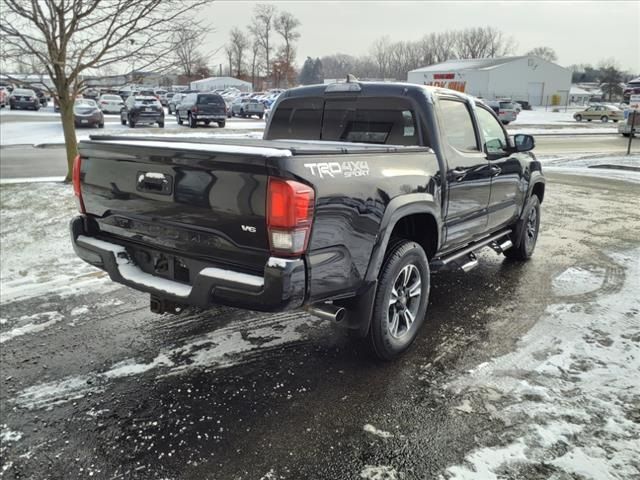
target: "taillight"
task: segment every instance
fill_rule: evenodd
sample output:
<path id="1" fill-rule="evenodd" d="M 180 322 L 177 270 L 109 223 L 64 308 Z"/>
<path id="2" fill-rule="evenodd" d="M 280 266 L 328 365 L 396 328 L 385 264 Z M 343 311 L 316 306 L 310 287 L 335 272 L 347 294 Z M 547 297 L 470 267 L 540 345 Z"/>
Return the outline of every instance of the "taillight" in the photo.
<path id="1" fill-rule="evenodd" d="M 307 247 L 313 216 L 315 194 L 312 188 L 299 182 L 270 177 L 268 185 L 267 204 L 267 226 L 271 252 L 278 255 L 293 256 L 302 254 Z"/>
<path id="2" fill-rule="evenodd" d="M 84 214 L 86 212 L 82 196 L 81 185 L 81 159 L 80 155 L 77 155 L 74 160 L 72 174 L 72 178 L 74 193 L 77 199 L 79 211 Z"/>
<path id="3" fill-rule="evenodd" d="M 195 104 L 192 108 L 192 112 L 195 113 L 199 112 L 198 111 L 197 105 L 196 107 Z"/>

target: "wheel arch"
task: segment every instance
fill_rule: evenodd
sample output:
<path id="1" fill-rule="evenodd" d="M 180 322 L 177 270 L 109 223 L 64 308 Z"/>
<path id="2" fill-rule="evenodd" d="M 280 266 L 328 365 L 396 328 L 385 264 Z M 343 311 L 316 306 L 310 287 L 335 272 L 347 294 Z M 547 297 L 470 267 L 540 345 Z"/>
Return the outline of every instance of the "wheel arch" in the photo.
<path id="1" fill-rule="evenodd" d="M 383 216 L 377 241 L 373 248 L 370 260 L 365 276 L 366 281 L 376 280 L 383 262 L 390 240 L 395 232 L 402 238 L 415 241 L 423 247 L 429 259 L 433 258 L 440 246 L 441 238 L 441 225 L 440 206 L 431 194 L 418 193 L 402 195 L 393 199 L 388 205 Z"/>

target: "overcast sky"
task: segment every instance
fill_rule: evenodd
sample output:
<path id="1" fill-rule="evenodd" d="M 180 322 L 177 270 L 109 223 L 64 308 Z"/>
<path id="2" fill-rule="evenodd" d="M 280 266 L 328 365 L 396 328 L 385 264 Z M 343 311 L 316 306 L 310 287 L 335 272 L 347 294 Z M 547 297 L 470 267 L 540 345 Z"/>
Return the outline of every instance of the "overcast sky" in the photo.
<path id="1" fill-rule="evenodd" d="M 300 28 L 301 38 L 298 44 L 298 61 L 299 67 L 307 56 L 317 57 L 334 53 L 365 54 L 377 37 L 387 35 L 393 40 L 417 40 L 427 33 L 478 26 L 491 25 L 514 37 L 517 43 L 516 53 L 521 54 L 537 46 L 549 46 L 556 50 L 559 65 L 586 63 L 597 65 L 600 60 L 613 57 L 623 69 L 640 74 L 640 1 L 612 1 L 560 2 L 556 1 L 456 2 L 415 2 L 388 0 L 383 2 L 362 0 L 358 1 L 304 1 L 254 2 L 218 0 L 203 12 L 217 30 L 209 35 L 203 48 L 212 51 L 226 43 L 230 29 L 235 26 L 245 28 L 250 23 L 252 10 L 257 3 L 270 3 L 281 9 L 293 13 L 302 23 Z M 210 65 L 227 64 L 222 50 L 210 60 Z"/>

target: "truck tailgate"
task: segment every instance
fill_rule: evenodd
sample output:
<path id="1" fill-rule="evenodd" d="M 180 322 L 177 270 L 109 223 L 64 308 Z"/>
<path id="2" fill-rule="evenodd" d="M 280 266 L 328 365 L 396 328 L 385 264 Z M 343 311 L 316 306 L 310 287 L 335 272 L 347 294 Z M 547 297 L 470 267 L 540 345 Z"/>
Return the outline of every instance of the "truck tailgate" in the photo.
<path id="1" fill-rule="evenodd" d="M 260 147 L 248 147 L 202 143 L 157 141 L 132 138 L 132 140 L 93 140 L 80 143 L 82 196 L 86 212 L 96 221 L 100 234 L 113 238 L 120 238 L 165 250 L 170 250 L 248 271 L 261 271 L 270 254 L 266 226 L 267 158 L 292 155 L 288 150 Z"/>

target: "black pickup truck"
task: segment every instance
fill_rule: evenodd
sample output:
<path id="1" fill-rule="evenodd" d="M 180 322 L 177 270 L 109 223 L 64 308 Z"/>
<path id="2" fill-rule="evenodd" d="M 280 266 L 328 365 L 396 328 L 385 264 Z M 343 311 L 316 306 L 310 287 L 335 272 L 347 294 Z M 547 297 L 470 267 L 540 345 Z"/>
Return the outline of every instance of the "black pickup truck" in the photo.
<path id="1" fill-rule="evenodd" d="M 108 272 L 112 280 L 151 294 L 151 310 L 176 313 L 186 306 L 206 307 L 218 304 L 263 311 L 304 308 L 312 314 L 340 322 L 358 335 L 368 338 L 376 356 L 389 360 L 409 348 L 426 316 L 431 272 L 449 268 L 468 270 L 478 264 L 474 252 L 487 246 L 511 259 L 526 260 L 532 255 L 537 238 L 546 181 L 532 152 L 534 141 L 530 135 L 508 136 L 492 109 L 471 97 L 449 90 L 415 85 L 353 82 L 295 88 L 282 94 L 275 105 L 262 139 L 198 139 L 95 136 L 80 143 L 73 174 L 74 186 L 81 214 L 70 222 L 74 250 L 84 260 Z"/>

